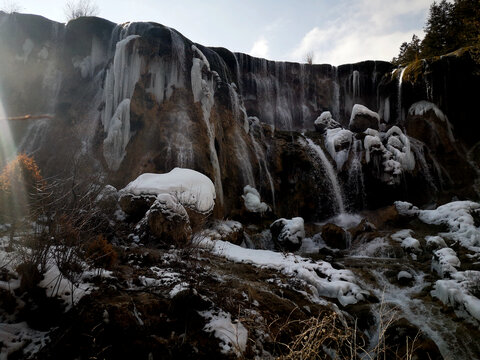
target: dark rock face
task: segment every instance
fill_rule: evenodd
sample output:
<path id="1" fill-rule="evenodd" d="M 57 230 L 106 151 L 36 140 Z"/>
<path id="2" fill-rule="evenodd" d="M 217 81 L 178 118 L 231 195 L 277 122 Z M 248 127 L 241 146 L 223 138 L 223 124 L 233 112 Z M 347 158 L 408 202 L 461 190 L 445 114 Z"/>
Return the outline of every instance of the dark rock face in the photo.
<path id="1" fill-rule="evenodd" d="M 463 146 L 475 144 L 478 131 L 466 125 L 467 117 L 475 113 L 471 95 L 450 73 L 472 85 L 478 84 L 477 63 L 469 52 L 422 64 L 417 74 L 408 68 L 399 87 L 399 74 L 390 63 L 369 61 L 339 67 L 275 62 L 231 52 L 222 48 L 208 48 L 193 43 L 174 30 L 155 23 L 136 23 L 117 25 L 99 18 L 81 18 L 64 25 L 36 16 L 16 14 L 0 14 L 0 54 L 0 89 L 7 117 L 29 114 L 54 114 L 54 119 L 10 123 L 13 137 L 21 150 L 34 155 L 45 176 L 59 176 L 67 178 L 76 174 L 99 174 L 105 181 L 120 188 L 143 172 L 168 172 L 174 167 L 186 167 L 202 172 L 215 182 L 217 198 L 214 215 L 218 218 L 238 214 L 242 207 L 241 195 L 246 184 L 255 187 L 276 216 L 303 216 L 307 221 L 325 218 L 341 211 L 338 199 L 343 199 L 345 210 L 352 211 L 383 206 L 394 200 L 405 199 L 421 205 L 443 194 L 471 197 L 474 173 Z M 357 133 L 353 141 L 333 145 L 335 152 L 345 154 L 346 164 L 335 172 L 334 154 L 328 153 L 326 133 L 307 133 L 303 135 L 296 131 L 314 128 L 314 120 L 327 110 L 343 126 L 347 128 L 354 104 L 360 104 L 378 113 L 385 130 L 395 124 L 405 128 L 410 138 L 415 158 L 415 168 L 404 170 L 394 184 L 382 174 L 382 153 L 367 164 L 365 160 L 364 133 Z M 430 113 L 411 116 L 407 110 L 413 103 L 425 99 L 434 102 L 448 115 L 456 141 L 452 143 L 447 127 Z M 326 153 L 324 160 L 306 145 L 306 135 Z M 359 117 L 356 132 L 376 125 L 368 119 Z M 332 176 L 339 184 L 333 192 Z M 440 86 L 443 78 L 450 87 Z M 435 136 L 429 135 L 435 126 Z"/>
<path id="2" fill-rule="evenodd" d="M 270 230 L 272 235 L 272 239 L 278 249 L 282 251 L 295 251 L 299 249 L 302 243 L 303 238 L 305 237 L 305 233 L 303 227 L 303 219 L 299 218 L 295 218 L 291 220 L 283 219 L 283 218 L 276 221 L 270 225 Z M 301 226 L 299 226 L 298 222 L 301 222 Z"/>

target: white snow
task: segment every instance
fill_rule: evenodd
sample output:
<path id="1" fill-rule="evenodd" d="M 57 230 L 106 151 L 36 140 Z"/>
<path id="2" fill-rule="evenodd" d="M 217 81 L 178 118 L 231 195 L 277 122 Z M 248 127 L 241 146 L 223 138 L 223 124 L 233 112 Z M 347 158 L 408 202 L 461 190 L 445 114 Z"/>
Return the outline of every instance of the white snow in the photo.
<path id="1" fill-rule="evenodd" d="M 447 247 L 447 245 L 442 237 L 438 236 L 426 236 L 425 239 L 427 243 L 427 246 L 438 249 L 445 248 Z"/>
<path id="2" fill-rule="evenodd" d="M 270 210 L 270 207 L 265 203 L 261 201 L 259 192 L 256 189 L 249 185 L 244 187 L 244 195 L 242 195 L 244 202 L 245 207 L 248 211 L 256 213 L 264 213 Z"/>
<path id="3" fill-rule="evenodd" d="M 409 203 L 403 202 L 396 202 L 395 204 L 399 213 L 412 216 L 415 215 L 422 221 L 429 224 L 442 225 L 447 225 L 449 232 L 440 234 L 442 237 L 460 242 L 460 244 L 468 249 L 476 252 L 480 252 L 480 229 L 475 226 L 475 222 L 471 213 L 475 211 L 480 211 L 480 204 L 472 201 L 456 201 L 442 205 L 433 210 L 420 210 Z"/>
<path id="4" fill-rule="evenodd" d="M 405 239 L 412 236 L 413 232 L 413 230 L 409 229 L 405 229 L 398 231 L 390 236 L 392 237 L 391 238 L 396 241 L 401 242 Z"/>
<path id="5" fill-rule="evenodd" d="M 349 130 L 338 128 L 333 129 L 328 129 L 326 132 L 325 137 L 326 141 L 325 144 L 327 150 L 336 163 L 336 167 L 337 171 L 341 171 L 345 163 L 348 159 L 349 154 L 351 146 L 353 139 L 353 133 Z"/>
<path id="6" fill-rule="evenodd" d="M 151 195 L 170 194 L 176 197 L 182 205 L 188 207 L 205 214 L 211 212 L 215 204 L 216 195 L 214 186 L 211 180 L 206 176 L 199 172 L 189 169 L 179 168 L 175 168 L 168 173 L 161 174 L 145 173 L 141 175 L 136 179 L 128 184 L 124 189 L 120 190 L 121 193 L 126 193 L 136 195 Z"/>
<path id="7" fill-rule="evenodd" d="M 435 250 L 431 265 L 432 271 L 435 271 L 439 276 L 443 278 L 448 276 L 457 272 L 456 268 L 460 267 L 461 263 L 457 256 L 456 252 L 450 248 L 446 247 L 436 251 Z"/>
<path id="8" fill-rule="evenodd" d="M 408 237 L 404 239 L 401 244 L 401 247 L 405 250 L 413 252 L 421 252 L 421 249 L 419 241 L 417 239 L 410 237 Z"/>
<path id="9" fill-rule="evenodd" d="M 445 279 L 436 281 L 434 288 L 431 292 L 432 296 L 436 297 L 445 304 L 453 307 L 457 309 L 457 314 L 467 318 L 473 318 L 480 322 L 480 300 L 471 294 L 471 289 L 472 284 L 478 286 L 480 278 L 480 271 L 465 271 L 452 274 L 452 279 Z"/>
<path id="10" fill-rule="evenodd" d="M 327 262 L 310 260 L 302 257 L 291 254 L 284 254 L 267 250 L 262 250 L 246 249 L 230 243 L 222 241 L 212 241 L 204 237 L 200 244 L 211 250 L 213 254 L 223 257 L 233 262 L 246 263 L 261 268 L 276 270 L 288 276 L 298 278 L 306 282 L 314 292 L 314 296 L 321 296 L 337 298 L 342 305 L 354 304 L 364 299 L 367 292 L 361 289 L 355 282 L 355 276 L 350 270 L 336 270 Z"/>
<path id="11" fill-rule="evenodd" d="M 304 223 L 303 218 L 299 217 L 294 218 L 290 219 L 281 218 L 275 221 L 271 225 L 271 227 L 277 224 L 282 224 L 282 229 L 277 239 L 281 242 L 287 241 L 294 244 L 301 244 L 301 243 L 305 236 Z"/>
<path id="12" fill-rule="evenodd" d="M 220 344 L 222 353 L 227 354 L 233 352 L 238 358 L 242 357 L 244 352 L 245 352 L 248 338 L 248 331 L 239 320 L 232 322 L 231 315 L 221 310 L 216 311 L 212 310 L 206 311 L 200 312 L 198 313 L 208 320 L 208 321 L 203 330 L 207 332 L 213 332 L 216 337 L 221 340 Z"/>

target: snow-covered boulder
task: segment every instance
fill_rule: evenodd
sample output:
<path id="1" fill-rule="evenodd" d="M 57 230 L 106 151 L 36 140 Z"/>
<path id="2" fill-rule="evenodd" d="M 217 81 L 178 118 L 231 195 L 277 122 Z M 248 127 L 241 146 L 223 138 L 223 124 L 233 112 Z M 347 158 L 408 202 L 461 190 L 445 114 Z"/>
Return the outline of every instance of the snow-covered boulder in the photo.
<path id="1" fill-rule="evenodd" d="M 265 203 L 261 201 L 260 194 L 256 189 L 249 185 L 244 187 L 244 193 L 242 196 L 246 210 L 249 212 L 262 214 L 271 210 L 269 206 Z"/>
<path id="2" fill-rule="evenodd" d="M 157 196 L 161 194 L 169 194 L 177 198 L 180 204 L 185 207 L 205 215 L 210 214 L 213 210 L 215 203 L 216 194 L 214 184 L 208 177 L 201 173 L 190 169 L 180 168 L 175 168 L 168 173 L 162 174 L 144 173 L 121 190 L 121 194 L 142 195 L 152 195 Z"/>
<path id="3" fill-rule="evenodd" d="M 270 225 L 270 229 L 272 234 L 272 238 L 276 246 L 279 250 L 294 251 L 299 249 L 304 238 L 305 237 L 304 222 L 303 218 L 299 217 L 294 218 L 290 219 L 281 218 L 277 220 Z"/>
<path id="4" fill-rule="evenodd" d="M 349 129 L 353 132 L 361 133 L 368 129 L 368 128 L 377 130 L 379 129 L 380 119 L 379 115 L 376 112 L 372 111 L 365 106 L 356 103 L 353 107 L 349 124 Z"/>
<path id="5" fill-rule="evenodd" d="M 325 140 L 326 149 L 335 161 L 337 171 L 341 171 L 348 158 L 350 150 L 353 140 L 353 133 L 349 130 L 338 128 L 333 129 L 329 129 L 326 131 Z"/>
<path id="6" fill-rule="evenodd" d="M 446 247 L 441 249 L 434 252 L 431 265 L 432 271 L 435 271 L 439 276 L 443 278 L 448 277 L 452 274 L 457 272 L 456 268 L 460 267 L 461 263 L 457 256 L 456 252 L 450 248 Z"/>
<path id="7" fill-rule="evenodd" d="M 321 115 L 315 120 L 314 124 L 316 132 L 324 133 L 326 130 L 331 129 L 342 128 L 342 127 L 338 122 L 333 119 L 332 115 L 329 111 L 325 111 L 321 113 Z"/>
<path id="8" fill-rule="evenodd" d="M 169 243 L 173 242 L 173 243 L 178 245 L 186 243 L 191 239 L 192 231 L 190 224 L 189 216 L 186 210 L 179 202 L 177 198 L 170 194 L 160 194 L 148 211 L 146 215 L 147 222 L 150 233 L 160 240 Z"/>

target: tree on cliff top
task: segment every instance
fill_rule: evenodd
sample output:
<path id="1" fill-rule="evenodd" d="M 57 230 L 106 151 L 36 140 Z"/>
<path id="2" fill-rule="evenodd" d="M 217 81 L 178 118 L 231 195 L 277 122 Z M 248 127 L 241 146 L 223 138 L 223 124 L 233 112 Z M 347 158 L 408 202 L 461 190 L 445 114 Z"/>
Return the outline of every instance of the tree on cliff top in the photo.
<path id="1" fill-rule="evenodd" d="M 98 15 L 99 11 L 98 6 L 94 3 L 89 0 L 68 0 L 65 6 L 64 11 L 68 21 L 81 17 L 86 16 L 94 16 Z"/>
<path id="2" fill-rule="evenodd" d="M 439 2 L 435 2 L 431 5 L 425 27 L 425 37 L 421 43 L 418 37 L 414 35 L 410 43 L 405 42 L 401 45 L 399 56 L 395 58 L 391 61 L 397 65 L 403 65 L 422 57 L 423 58 L 443 55 L 461 48 L 476 45 L 480 43 L 480 0 L 455 0 L 454 4 L 445 0 Z"/>

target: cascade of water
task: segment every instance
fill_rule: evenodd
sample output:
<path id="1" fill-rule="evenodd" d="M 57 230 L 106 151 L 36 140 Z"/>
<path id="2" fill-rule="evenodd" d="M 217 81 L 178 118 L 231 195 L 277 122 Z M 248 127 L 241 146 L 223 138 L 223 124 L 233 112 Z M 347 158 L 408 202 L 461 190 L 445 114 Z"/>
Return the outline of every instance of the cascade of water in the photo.
<path id="1" fill-rule="evenodd" d="M 204 54 L 194 45 L 191 46 L 194 54 L 192 67 L 191 70 L 191 78 L 192 90 L 195 102 L 200 102 L 202 108 L 204 124 L 205 123 L 209 140 L 209 144 L 210 158 L 214 173 L 214 181 L 218 200 L 222 206 L 224 202 L 223 193 L 223 188 L 221 178 L 221 173 L 218 156 L 215 146 L 215 131 L 210 122 L 210 113 L 214 103 L 215 81 L 217 81 L 218 74 L 210 70 L 210 65 Z M 211 75 L 209 77 L 204 75 L 204 70 Z"/>
<path id="2" fill-rule="evenodd" d="M 107 71 L 105 80 L 104 91 L 104 96 L 105 106 L 102 115 L 102 123 L 107 136 L 104 140 L 104 156 L 108 166 L 112 170 L 117 171 L 121 162 L 126 154 L 125 150 L 130 138 L 130 100 L 133 94 L 136 84 L 140 77 L 142 62 L 134 42 L 133 52 L 129 52 L 127 45 L 140 36 L 137 35 L 131 35 L 117 43 L 114 57 L 113 64 Z"/>
<path id="3" fill-rule="evenodd" d="M 275 190 L 274 186 L 273 179 L 269 170 L 266 159 L 266 155 L 261 145 L 257 141 L 253 133 L 253 129 L 258 130 L 262 140 L 262 143 L 265 143 L 263 130 L 259 124 L 259 118 L 251 117 L 252 122 L 250 134 L 251 139 L 254 146 L 255 152 L 259 166 L 260 171 L 260 175 L 262 178 L 262 166 L 270 186 L 272 197 L 272 206 L 274 211 L 276 210 L 275 197 Z"/>
<path id="4" fill-rule="evenodd" d="M 350 165 L 348 169 L 348 189 L 351 193 L 351 199 L 361 199 L 361 207 L 365 206 L 366 201 L 364 187 L 364 177 L 362 163 L 363 146 L 362 141 L 358 139 L 354 141 L 352 148 L 352 159 Z"/>
<path id="5" fill-rule="evenodd" d="M 353 95 L 353 98 L 354 102 L 356 101 L 360 94 L 360 74 L 358 70 L 354 70 L 352 76 Z"/>
<path id="6" fill-rule="evenodd" d="M 342 191 L 337 178 L 336 173 L 333 167 L 328 160 L 320 146 L 316 144 L 310 139 L 304 136 L 306 141 L 306 145 L 314 152 L 321 162 L 324 169 L 325 169 L 327 177 L 329 181 L 335 202 L 336 207 L 339 213 L 344 213 L 345 210 Z"/>
<path id="7" fill-rule="evenodd" d="M 409 138 L 410 140 L 411 148 L 415 156 L 415 160 L 419 165 L 420 170 L 428 184 L 434 192 L 437 192 L 438 190 L 425 157 L 423 146 L 424 144 L 417 140 L 413 138 Z"/>
<path id="8" fill-rule="evenodd" d="M 334 118 L 338 120 L 339 118 L 340 120 L 340 87 L 338 77 L 338 69 L 337 67 L 333 67 L 334 72 L 333 89 L 333 108 Z"/>
<path id="9" fill-rule="evenodd" d="M 403 119 L 402 100 L 402 86 L 403 76 L 406 69 L 406 67 L 405 67 L 403 68 L 402 68 L 399 74 L 398 87 L 398 99 L 397 103 L 398 109 L 398 120 L 400 123 Z"/>

